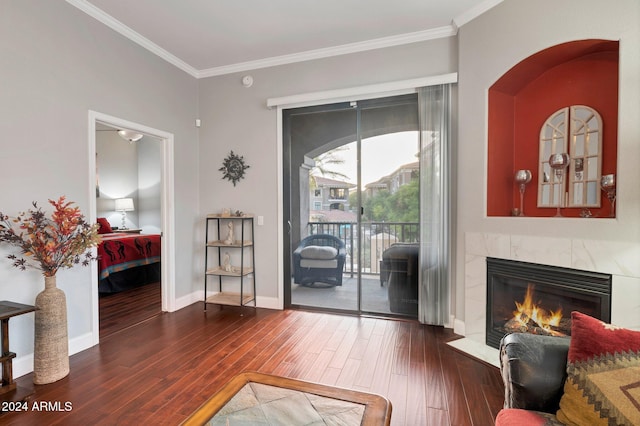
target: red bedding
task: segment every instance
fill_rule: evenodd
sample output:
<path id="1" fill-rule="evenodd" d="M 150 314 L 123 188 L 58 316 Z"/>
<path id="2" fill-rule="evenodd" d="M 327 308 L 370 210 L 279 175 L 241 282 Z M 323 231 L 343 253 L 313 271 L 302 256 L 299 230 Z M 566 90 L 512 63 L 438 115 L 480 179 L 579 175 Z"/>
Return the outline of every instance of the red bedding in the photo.
<path id="1" fill-rule="evenodd" d="M 103 279 L 107 277 L 112 273 L 123 271 L 132 268 L 143 265 L 149 265 L 161 261 L 161 248 L 160 235 L 154 234 L 137 234 L 113 233 L 102 235 L 103 242 L 98 246 L 99 266 L 99 279 Z"/>

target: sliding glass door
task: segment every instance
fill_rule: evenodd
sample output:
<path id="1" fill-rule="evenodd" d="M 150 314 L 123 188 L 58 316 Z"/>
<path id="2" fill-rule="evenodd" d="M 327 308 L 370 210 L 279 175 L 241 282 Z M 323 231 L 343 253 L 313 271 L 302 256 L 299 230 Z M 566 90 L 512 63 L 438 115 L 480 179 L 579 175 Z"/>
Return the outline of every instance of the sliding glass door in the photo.
<path id="1" fill-rule="evenodd" d="M 389 298 L 389 270 L 384 260 L 384 253 L 392 244 L 417 242 L 418 234 L 419 178 L 417 96 L 413 95 L 288 110 L 284 110 L 284 206 L 287 234 L 285 238 L 285 276 L 292 278 L 285 283 L 285 304 L 289 306 L 394 315 L 415 316 L 414 309 L 395 311 Z M 406 286 L 411 293 L 413 283 L 405 282 Z M 417 303 L 417 294 L 411 298 Z"/>

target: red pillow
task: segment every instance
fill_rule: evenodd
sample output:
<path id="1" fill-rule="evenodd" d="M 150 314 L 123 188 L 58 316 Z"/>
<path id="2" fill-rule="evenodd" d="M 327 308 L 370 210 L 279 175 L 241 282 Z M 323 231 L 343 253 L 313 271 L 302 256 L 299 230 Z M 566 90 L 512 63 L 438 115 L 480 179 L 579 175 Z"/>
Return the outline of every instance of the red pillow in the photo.
<path id="1" fill-rule="evenodd" d="M 640 331 L 627 329 L 607 323 L 579 312 L 575 311 L 572 314 L 571 342 L 568 357 L 568 361 L 573 364 L 581 363 L 586 364 L 593 361 L 597 357 L 607 356 L 613 359 L 621 354 L 640 353 Z"/>
<path id="2" fill-rule="evenodd" d="M 113 231 L 110 224 L 106 218 L 99 218 L 98 217 L 97 222 L 100 226 L 97 233 L 101 234 L 112 233 Z"/>
<path id="3" fill-rule="evenodd" d="M 560 409 L 557 413 L 558 420 L 564 424 L 593 425 L 640 425 L 640 331 L 626 329 L 612 325 L 578 312 L 572 312 L 571 339 L 568 355 L 567 371 L 568 377 L 564 386 L 564 393 L 560 402 Z"/>

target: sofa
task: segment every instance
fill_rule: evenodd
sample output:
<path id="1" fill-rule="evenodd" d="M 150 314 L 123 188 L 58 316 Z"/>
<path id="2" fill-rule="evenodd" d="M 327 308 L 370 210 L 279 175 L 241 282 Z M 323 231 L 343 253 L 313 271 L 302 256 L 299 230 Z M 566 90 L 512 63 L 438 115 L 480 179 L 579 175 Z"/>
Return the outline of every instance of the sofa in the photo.
<path id="1" fill-rule="evenodd" d="M 564 384 L 567 376 L 566 369 L 570 338 L 565 338 L 539 335 L 524 333 L 513 333 L 505 336 L 500 343 L 500 368 L 505 388 L 504 408 L 511 411 L 501 411 L 497 418 L 496 425 L 527 424 L 537 417 L 544 421 L 557 422 L 555 417 L 563 391 Z M 525 410 L 534 412 L 529 413 L 521 412 Z"/>
<path id="2" fill-rule="evenodd" d="M 640 331 L 629 330 L 609 324 L 579 312 L 572 312 L 571 338 L 518 333 L 508 334 L 500 342 L 500 368 L 505 388 L 504 408 L 496 416 L 495 426 L 590 425 L 640 425 Z"/>

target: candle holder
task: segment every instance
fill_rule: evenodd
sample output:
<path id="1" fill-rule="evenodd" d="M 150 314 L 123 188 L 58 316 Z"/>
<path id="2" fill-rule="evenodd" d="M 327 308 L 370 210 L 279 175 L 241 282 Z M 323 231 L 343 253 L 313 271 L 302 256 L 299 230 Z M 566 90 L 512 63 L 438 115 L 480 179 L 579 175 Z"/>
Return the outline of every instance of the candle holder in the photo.
<path id="1" fill-rule="evenodd" d="M 520 207 L 517 216 L 524 216 L 524 207 L 523 202 L 526 184 L 530 183 L 532 176 L 530 170 L 518 170 L 514 177 L 515 182 L 519 185 L 520 199 Z"/>
<path id="2" fill-rule="evenodd" d="M 604 191 L 611 204 L 610 213 L 609 217 L 613 218 L 615 215 L 616 188 L 616 182 L 614 174 L 609 174 L 601 176 L 601 182 L 600 182 L 602 190 Z"/>
<path id="3" fill-rule="evenodd" d="M 569 163 L 569 156 L 565 152 L 560 154 L 554 154 L 550 156 L 549 160 L 549 164 L 551 168 L 555 171 L 555 178 L 558 183 L 558 188 L 560 192 L 558 196 L 557 211 L 555 217 L 562 217 L 560 210 L 564 205 L 564 187 L 563 182 L 565 171 Z"/>

